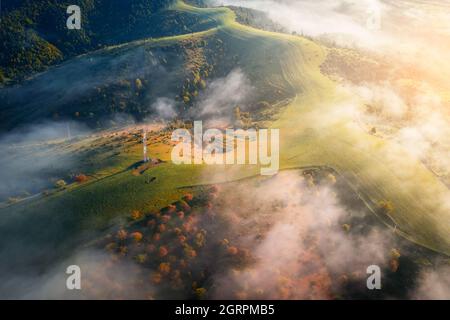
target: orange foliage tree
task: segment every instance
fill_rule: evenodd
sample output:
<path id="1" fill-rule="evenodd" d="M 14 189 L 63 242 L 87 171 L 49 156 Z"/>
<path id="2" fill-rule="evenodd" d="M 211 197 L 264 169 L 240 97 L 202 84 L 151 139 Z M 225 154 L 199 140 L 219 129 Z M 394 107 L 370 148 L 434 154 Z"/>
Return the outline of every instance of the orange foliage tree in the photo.
<path id="1" fill-rule="evenodd" d="M 167 256 L 168 252 L 168 250 L 165 246 L 161 246 L 159 249 L 159 256 L 162 257 Z"/>
<path id="2" fill-rule="evenodd" d="M 88 181 L 88 177 L 86 175 L 82 174 L 77 174 L 79 175 L 75 176 L 75 181 L 78 183 L 83 183 Z"/>
<path id="3" fill-rule="evenodd" d="M 170 264 L 171 263 L 162 263 L 159 265 L 159 269 L 160 273 L 165 275 L 169 274 L 171 269 Z"/>
<path id="4" fill-rule="evenodd" d="M 134 220 L 138 220 L 142 218 L 143 216 L 142 212 L 141 212 L 138 210 L 133 210 L 131 214 L 131 218 Z"/>
<path id="5" fill-rule="evenodd" d="M 137 243 L 141 242 L 143 238 L 143 236 L 141 232 L 134 232 L 129 236 Z"/>
<path id="6" fill-rule="evenodd" d="M 127 232 L 123 229 L 122 229 L 118 231 L 116 236 L 117 236 L 118 239 L 122 241 L 126 239 L 127 237 Z"/>

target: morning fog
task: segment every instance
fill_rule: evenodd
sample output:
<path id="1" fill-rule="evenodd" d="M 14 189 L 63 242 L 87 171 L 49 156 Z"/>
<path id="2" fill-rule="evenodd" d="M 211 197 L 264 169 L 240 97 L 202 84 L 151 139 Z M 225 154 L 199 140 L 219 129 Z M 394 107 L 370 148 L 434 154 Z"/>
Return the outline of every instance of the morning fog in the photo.
<path id="1" fill-rule="evenodd" d="M 227 129 L 223 130 L 217 129 L 208 129 L 204 132 L 202 121 L 194 121 L 193 134 L 188 129 L 178 129 L 173 132 L 171 138 L 172 142 L 177 142 L 172 151 L 171 158 L 173 163 L 179 165 L 183 164 L 188 165 L 225 165 L 261 165 L 260 171 L 261 175 L 273 175 L 277 173 L 279 169 L 279 129 Z"/>

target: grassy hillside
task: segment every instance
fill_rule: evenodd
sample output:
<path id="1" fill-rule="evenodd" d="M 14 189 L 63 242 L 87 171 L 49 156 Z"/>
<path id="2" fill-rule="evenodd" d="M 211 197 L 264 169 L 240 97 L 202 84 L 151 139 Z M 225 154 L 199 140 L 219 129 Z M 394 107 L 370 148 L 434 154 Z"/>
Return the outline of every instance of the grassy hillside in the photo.
<path id="1" fill-rule="evenodd" d="M 272 103 L 288 98 L 292 101 L 270 126 L 281 129 L 281 159 L 282 169 L 319 165 L 331 167 L 347 179 L 361 199 L 388 225 L 401 235 L 426 247 L 450 255 L 450 213 L 440 199 L 448 199 L 449 190 L 421 164 L 398 146 L 367 134 L 352 123 L 352 119 L 344 112 L 346 97 L 338 91 L 335 83 L 321 73 L 320 68 L 327 55 L 326 49 L 305 38 L 264 31 L 241 25 L 235 21 L 235 15 L 231 10 L 223 8 L 207 9 L 195 8 L 179 2 L 173 10 L 211 22 L 215 27 L 198 33 L 140 41 L 86 55 L 66 64 L 62 68 L 81 61 L 119 60 L 130 53 L 166 50 L 171 51 L 182 43 L 201 44 L 198 48 L 206 58 L 208 50 L 223 51 L 224 54 L 214 55 L 220 64 L 211 63 L 217 76 L 224 75 L 238 65 L 246 73 L 258 91 L 259 99 L 267 99 Z M 38 258 L 43 252 L 35 251 L 36 257 L 29 252 L 29 244 L 51 245 L 51 256 L 57 256 L 59 251 L 74 246 L 86 232 L 105 230 L 119 218 L 129 215 L 132 210 L 150 211 L 159 209 L 180 197 L 187 186 L 231 181 L 257 174 L 257 168 L 239 167 L 210 167 L 174 166 L 169 162 L 149 169 L 139 175 L 134 175 L 131 168 L 78 187 L 70 188 L 46 198 L 40 198 L 17 204 L 1 210 L 3 218 L 0 227 L 0 243 L 9 243 L 12 239 L 22 249 L 7 253 L 20 259 Z M 174 79 L 181 79 L 187 70 L 186 61 L 180 60 L 182 68 L 173 66 Z M 140 149 L 136 149 L 134 158 L 130 157 L 129 166 L 134 165 Z M 41 76 L 53 78 L 59 69 L 55 69 Z M 36 115 L 41 112 L 37 105 L 30 108 L 29 112 Z M 149 177 L 157 178 L 154 183 L 147 183 Z M 22 234 L 25 226 L 29 226 L 29 232 Z M 191 87 L 181 85 L 182 92 Z M 84 77 L 95 77 L 98 73 Z M 190 106 L 183 101 L 185 108 Z"/>
<path id="2" fill-rule="evenodd" d="M 94 128 L 107 128 L 115 114 L 128 114 L 139 120 L 152 116 L 154 112 L 150 107 L 158 98 L 165 97 L 176 101 L 178 112 L 184 117 L 193 106 L 199 94 L 210 80 L 219 77 L 226 76 L 232 69 L 241 67 L 249 70 L 248 75 L 257 85 L 258 94 L 255 98 L 255 106 L 261 101 L 275 102 L 296 95 L 294 91 L 282 84 L 277 73 L 276 57 L 281 50 L 276 43 L 258 40 L 264 47 L 264 51 L 258 52 L 258 59 L 252 59 L 245 50 L 246 46 L 235 47 L 226 33 L 219 32 L 226 22 L 234 20 L 234 15 L 230 10 L 204 8 L 205 12 L 198 12 L 185 5 L 179 4 L 172 9 L 177 15 L 190 17 L 199 23 L 190 25 L 205 31 L 173 37 L 164 37 L 156 39 L 140 40 L 115 46 L 73 59 L 53 68 L 26 81 L 21 85 L 0 90 L 0 97 L 3 102 L 0 113 L 3 120 L 0 129 L 8 130 L 44 119 L 70 119 L 85 123 Z M 271 61 L 271 66 L 264 64 L 266 59 Z M 29 95 L 33 95 L 34 99 L 28 99 Z"/>
<path id="3" fill-rule="evenodd" d="M 49 66 L 59 63 L 77 55 L 108 46 L 144 38 L 168 36 L 198 31 L 209 27 L 207 21 L 200 21 L 198 17 L 173 11 L 169 7 L 176 1 L 159 0 L 155 1 L 139 0 L 122 1 L 118 0 L 83 0 L 77 1 L 43 0 L 8 1 L 0 25 L 0 75 L 0 84 L 19 81 L 30 75 L 44 70 Z M 82 11 L 82 30 L 70 30 L 66 29 L 67 7 L 73 4 L 79 5 Z"/>

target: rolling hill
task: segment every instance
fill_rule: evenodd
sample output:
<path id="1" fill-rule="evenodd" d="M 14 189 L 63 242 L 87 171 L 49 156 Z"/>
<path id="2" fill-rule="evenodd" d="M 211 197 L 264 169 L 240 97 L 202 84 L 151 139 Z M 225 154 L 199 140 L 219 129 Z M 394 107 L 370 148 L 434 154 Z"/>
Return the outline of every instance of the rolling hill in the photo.
<path id="1" fill-rule="evenodd" d="M 274 118 L 264 119 L 264 123 L 281 130 L 281 170 L 314 166 L 325 166 L 333 169 L 347 180 L 361 200 L 388 226 L 398 234 L 420 245 L 446 255 L 450 255 L 450 211 L 448 206 L 449 190 L 422 164 L 394 143 L 372 136 L 353 123 L 352 119 L 345 111 L 347 96 L 339 90 L 339 85 L 320 72 L 329 49 L 305 38 L 256 29 L 236 22 L 234 12 L 227 8 L 197 8 L 179 1 L 170 9 L 197 22 L 191 29 L 196 31 L 178 35 L 138 40 L 113 46 L 79 56 L 36 76 L 20 86 L 1 90 L 2 130 L 9 130 L 34 119 L 43 119 L 57 115 L 62 118 L 69 118 L 79 111 L 81 119 L 95 124 L 108 113 L 104 108 L 120 107 L 120 98 L 129 102 L 124 108 L 141 120 L 151 112 L 143 106 L 150 105 L 155 97 L 169 96 L 178 102 L 178 111 L 182 113 L 195 107 L 195 97 L 191 92 L 203 89 L 192 81 L 198 75 L 205 80 L 223 76 L 239 66 L 248 77 L 258 92 L 253 102 L 266 101 L 273 105 L 281 101 L 289 101 Z M 19 262 L 61 258 L 61 252 L 67 252 L 93 238 L 84 236 L 92 231 L 100 234 L 135 210 L 150 212 L 160 209 L 175 201 L 194 186 L 228 182 L 257 175 L 257 167 L 234 167 L 175 166 L 169 161 L 147 170 L 142 174 L 134 176 L 132 167 L 140 159 L 140 147 L 135 145 L 117 165 L 114 173 L 80 186 L 74 186 L 48 196 L 21 202 L 0 210 L 2 218 L 0 222 L 0 246 L 12 266 Z M 163 160 L 168 160 L 169 143 L 149 148 Z M 393 209 L 385 211 L 382 203 L 391 203 Z M 157 178 L 153 184 L 146 183 L 149 177 Z M 140 80 L 144 89 L 136 87 L 136 79 Z M 7 243 L 15 243 L 14 249 L 8 248 Z M 254 110 L 255 114 L 264 114 L 264 110 Z M 110 138 L 105 138 L 105 144 L 111 143 Z M 188 93 L 192 100 L 183 99 Z"/>

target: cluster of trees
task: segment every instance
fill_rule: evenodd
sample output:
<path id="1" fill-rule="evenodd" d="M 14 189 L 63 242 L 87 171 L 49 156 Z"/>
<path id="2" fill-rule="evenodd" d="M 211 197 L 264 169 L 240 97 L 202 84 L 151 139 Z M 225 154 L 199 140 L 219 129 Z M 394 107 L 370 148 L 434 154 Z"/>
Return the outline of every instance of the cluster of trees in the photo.
<path id="1" fill-rule="evenodd" d="M 198 259 L 204 250 L 209 250 L 208 244 L 216 246 L 211 240 L 207 231 L 203 229 L 201 223 L 203 218 L 199 216 L 212 210 L 210 199 L 217 193 L 217 188 L 210 188 L 197 197 L 190 193 L 184 195 L 181 199 L 154 213 L 144 214 L 140 211 L 134 210 L 131 214 L 130 224 L 117 230 L 117 232 L 106 237 L 99 245 L 104 247 L 112 256 L 114 261 L 118 259 L 131 259 L 141 268 L 147 269 L 150 274 L 150 278 L 154 285 L 162 285 L 173 290 L 181 290 L 198 299 L 206 298 L 207 290 L 203 285 L 205 278 L 205 274 L 202 270 L 205 259 Z M 236 256 L 238 252 L 237 248 L 230 246 L 224 246 L 221 250 L 221 255 Z"/>
<path id="2" fill-rule="evenodd" d="M 78 183 L 84 183 L 88 181 L 90 179 L 84 174 L 79 174 L 75 176 L 74 180 Z"/>
<path id="3" fill-rule="evenodd" d="M 0 24 L 0 66 L 6 77 L 15 80 L 20 80 L 32 73 L 43 70 L 48 66 L 69 58 L 103 46 L 134 40 L 141 37 L 168 35 L 172 32 L 179 32 L 193 18 L 167 11 L 162 15 L 161 10 L 170 6 L 175 1 L 171 0 L 131 0 L 127 1 L 119 0 L 83 0 L 77 1 L 82 13 L 82 30 L 68 30 L 66 26 L 67 15 L 66 8 L 74 3 L 64 0 L 18 0 L 8 1 L 3 5 L 3 12 Z"/>
<path id="4" fill-rule="evenodd" d="M 206 80 L 214 70 L 214 66 L 205 59 L 204 49 L 208 44 L 206 40 L 194 40 L 184 44 L 182 50 L 185 56 L 186 61 L 192 66 L 189 70 L 190 71 L 182 87 L 180 95 L 178 97 L 187 107 L 192 106 L 194 99 L 198 96 L 200 91 L 206 88 Z"/>
<path id="5" fill-rule="evenodd" d="M 340 48 L 332 44 L 324 44 L 331 47 L 328 52 L 326 59 L 322 64 L 320 68 L 323 73 L 334 77 L 343 78 L 357 85 L 368 82 L 377 82 L 388 77 L 389 70 L 389 65 L 376 57 L 367 54 L 363 55 L 352 49 Z"/>
<path id="6" fill-rule="evenodd" d="M 379 201 L 378 206 L 379 212 L 383 215 L 387 215 L 387 216 L 391 215 L 394 211 L 394 207 L 391 201 L 383 200 L 381 201 Z"/>
<path id="7" fill-rule="evenodd" d="M 240 128 L 246 129 L 252 127 L 253 122 L 252 121 L 251 117 L 250 112 L 242 112 L 239 106 L 236 106 L 234 110 L 234 121 L 236 126 Z"/>
<path id="8" fill-rule="evenodd" d="M 239 23 L 250 26 L 256 28 L 268 31 L 286 33 L 289 31 L 279 24 L 270 19 L 266 13 L 262 11 L 242 7 L 230 6 L 230 7 L 236 14 L 236 18 Z"/>
<path id="9" fill-rule="evenodd" d="M 207 5 L 205 0 L 185 0 L 185 2 L 191 5 L 193 5 L 199 7 L 206 7 Z"/>

